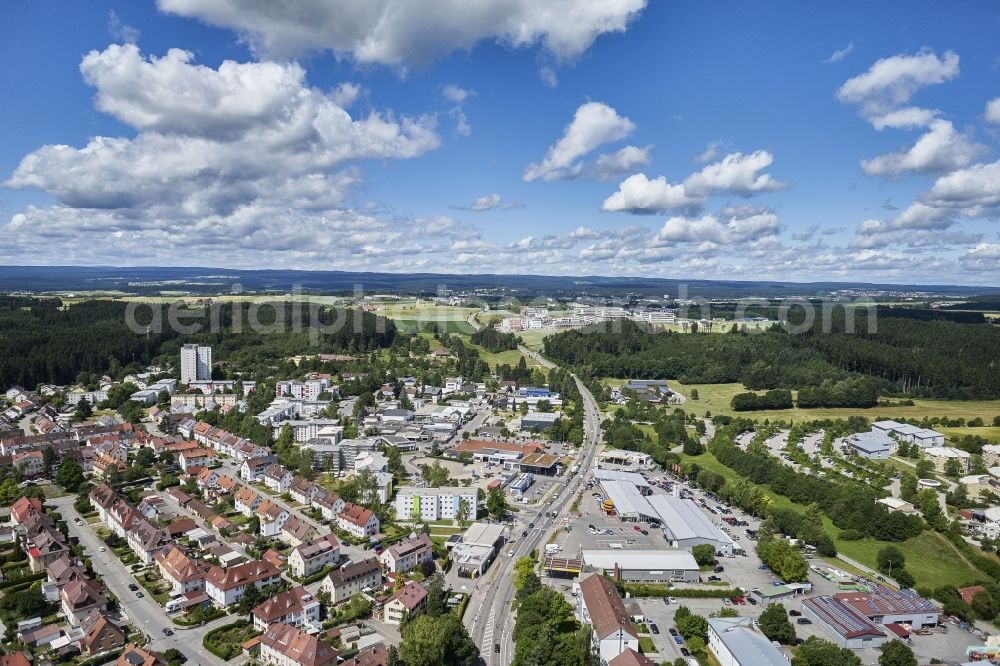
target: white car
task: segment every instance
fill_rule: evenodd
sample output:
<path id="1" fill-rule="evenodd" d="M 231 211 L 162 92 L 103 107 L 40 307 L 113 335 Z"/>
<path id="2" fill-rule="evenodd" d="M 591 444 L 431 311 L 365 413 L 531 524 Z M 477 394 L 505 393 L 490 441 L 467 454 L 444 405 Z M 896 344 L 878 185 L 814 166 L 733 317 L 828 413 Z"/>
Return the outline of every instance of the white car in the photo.
<path id="1" fill-rule="evenodd" d="M 99 549 L 100 552 L 106 552 L 106 547 L 102 546 Z"/>

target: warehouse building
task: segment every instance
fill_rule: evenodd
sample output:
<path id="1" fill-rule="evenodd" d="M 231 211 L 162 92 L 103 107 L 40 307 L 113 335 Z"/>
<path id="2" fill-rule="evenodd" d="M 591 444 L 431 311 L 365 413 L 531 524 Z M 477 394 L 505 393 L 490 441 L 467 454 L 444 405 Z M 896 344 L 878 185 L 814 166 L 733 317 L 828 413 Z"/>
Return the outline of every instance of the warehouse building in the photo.
<path id="1" fill-rule="evenodd" d="M 543 432 L 552 427 L 560 418 L 560 414 L 556 412 L 531 412 L 521 417 L 520 428 L 523 431 L 532 431 Z"/>
<path id="2" fill-rule="evenodd" d="M 520 471 L 545 476 L 556 476 L 561 471 L 562 467 L 559 456 L 554 454 L 544 453 L 531 453 L 522 458 L 518 466 Z"/>
<path id="3" fill-rule="evenodd" d="M 803 615 L 825 630 L 838 645 L 852 649 L 877 648 L 888 640 L 886 635 L 865 616 L 850 606 L 830 596 L 820 596 L 804 599 L 802 606 Z"/>
<path id="4" fill-rule="evenodd" d="M 648 502 L 657 515 L 664 531 L 664 536 L 673 547 L 691 550 L 695 545 L 712 544 L 718 553 L 728 557 L 734 555 L 735 545 L 732 539 L 717 526 L 711 522 L 705 514 L 697 508 L 693 502 L 670 495 L 656 495 L 648 498 Z"/>
<path id="5" fill-rule="evenodd" d="M 636 486 L 628 482 L 606 480 L 601 482 L 601 487 L 606 497 L 604 507 L 608 510 L 612 511 L 624 522 L 648 522 L 658 520 L 658 515 L 647 499 Z"/>
<path id="6" fill-rule="evenodd" d="M 755 630 L 753 618 L 746 617 L 733 617 L 731 618 L 709 618 L 708 623 L 708 648 L 722 666 L 788 666 L 788 657 L 760 632 Z"/>
<path id="7" fill-rule="evenodd" d="M 583 550 L 581 554 L 582 563 L 586 566 L 623 582 L 696 582 L 699 578 L 699 567 L 690 551 L 678 550 Z"/>

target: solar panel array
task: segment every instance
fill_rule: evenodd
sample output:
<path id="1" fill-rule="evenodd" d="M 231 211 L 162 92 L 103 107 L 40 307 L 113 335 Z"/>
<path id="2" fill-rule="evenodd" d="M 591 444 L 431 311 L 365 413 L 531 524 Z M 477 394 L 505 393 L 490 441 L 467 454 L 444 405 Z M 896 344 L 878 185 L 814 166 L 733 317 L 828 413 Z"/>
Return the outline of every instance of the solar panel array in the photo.
<path id="1" fill-rule="evenodd" d="M 881 633 L 868 619 L 850 607 L 829 596 L 807 598 L 804 603 L 810 606 L 813 611 L 840 633 L 845 636 L 862 633 Z"/>

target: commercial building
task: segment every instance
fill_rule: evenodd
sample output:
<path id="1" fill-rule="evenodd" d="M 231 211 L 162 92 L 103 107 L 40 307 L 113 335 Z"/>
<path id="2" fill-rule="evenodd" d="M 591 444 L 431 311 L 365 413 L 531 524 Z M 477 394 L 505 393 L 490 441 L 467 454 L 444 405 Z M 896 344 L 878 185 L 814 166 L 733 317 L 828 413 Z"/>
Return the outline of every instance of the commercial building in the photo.
<path id="1" fill-rule="evenodd" d="M 613 511 L 623 522 L 658 521 L 658 514 L 646 498 L 634 484 L 625 481 L 603 480 L 599 483 L 606 497 L 604 505 L 607 511 Z"/>
<path id="2" fill-rule="evenodd" d="M 872 431 L 853 434 L 846 443 L 854 454 L 871 459 L 886 459 L 896 449 L 897 443 L 888 435 L 879 431 Z"/>
<path id="3" fill-rule="evenodd" d="M 581 555 L 583 564 L 615 579 L 626 582 L 696 582 L 699 578 L 699 567 L 690 551 L 678 549 L 668 550 L 610 550 L 582 550 Z"/>
<path id="4" fill-rule="evenodd" d="M 876 422 L 872 424 L 872 431 L 890 435 L 899 441 L 915 443 L 924 448 L 944 445 L 945 438 L 943 434 L 933 430 L 890 420 Z"/>
<path id="5" fill-rule="evenodd" d="M 789 658 L 761 633 L 755 629 L 753 619 L 748 617 L 734 617 L 730 618 L 709 618 L 708 623 L 708 648 L 722 666 L 788 666 Z"/>
<path id="6" fill-rule="evenodd" d="M 626 466 L 640 466 L 644 467 L 652 464 L 652 457 L 648 454 L 642 452 L 617 449 L 609 449 L 598 454 L 598 462 Z"/>
<path id="7" fill-rule="evenodd" d="M 212 354 L 211 347 L 190 343 L 182 345 L 180 352 L 180 366 L 181 384 L 187 384 L 197 381 L 206 381 L 211 380 Z"/>
<path id="8" fill-rule="evenodd" d="M 532 453 L 541 453 L 545 448 L 539 443 L 519 444 L 507 442 L 472 440 L 466 440 L 451 449 L 451 453 L 456 456 L 460 456 L 464 453 L 471 454 L 475 462 L 484 462 L 508 469 L 514 469 L 521 459 Z"/>
<path id="9" fill-rule="evenodd" d="M 866 617 L 851 607 L 842 603 L 830 596 L 820 596 L 804 599 L 802 606 L 803 615 L 813 621 L 816 625 L 825 630 L 838 645 L 852 649 L 877 648 L 888 640 L 886 635 Z"/>
<path id="10" fill-rule="evenodd" d="M 599 574 L 592 574 L 581 581 L 577 610 L 578 618 L 582 624 L 591 626 L 593 639 L 592 643 L 602 662 L 606 663 L 617 657 L 628 649 L 638 651 L 639 647 L 638 634 L 631 623 L 623 602 L 613 582 Z"/>
<path id="11" fill-rule="evenodd" d="M 611 481 L 626 482 L 635 486 L 643 496 L 652 494 L 652 488 L 646 479 L 640 473 L 603 469 L 594 470 L 593 478 L 596 482 L 601 483 L 605 481 Z"/>
<path id="12" fill-rule="evenodd" d="M 544 432 L 555 424 L 560 418 L 560 414 L 556 412 L 530 412 L 521 418 L 520 427 L 522 431 L 531 431 Z"/>
<path id="13" fill-rule="evenodd" d="M 452 537 L 446 545 L 450 552 L 450 557 L 456 567 L 459 576 L 472 578 L 483 574 L 499 551 L 506 537 L 506 531 L 503 525 L 474 523 L 458 538 Z"/>
<path id="14" fill-rule="evenodd" d="M 658 516 L 666 539 L 673 547 L 688 550 L 699 544 L 712 544 L 717 552 L 725 556 L 733 555 L 735 547 L 733 540 L 717 526 L 711 522 L 705 514 L 697 508 L 693 502 L 670 495 L 655 495 L 648 498 L 648 501 Z"/>

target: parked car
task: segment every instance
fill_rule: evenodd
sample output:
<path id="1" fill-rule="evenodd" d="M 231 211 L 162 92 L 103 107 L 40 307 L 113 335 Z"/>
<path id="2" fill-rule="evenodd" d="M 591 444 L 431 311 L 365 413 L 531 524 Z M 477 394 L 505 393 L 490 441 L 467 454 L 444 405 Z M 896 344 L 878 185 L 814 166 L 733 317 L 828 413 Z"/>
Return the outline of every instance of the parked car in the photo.
<path id="1" fill-rule="evenodd" d="M 102 546 L 99 548 L 99 552 L 106 552 L 106 547 Z"/>
<path id="2" fill-rule="evenodd" d="M 163 628 L 162 633 L 166 636 L 172 636 L 174 633 L 172 629 L 168 628 L 164 627 L 166 628 Z"/>
<path id="3" fill-rule="evenodd" d="M 716 566 L 714 569 L 714 573 L 720 573 L 724 572 L 724 567 L 720 565 L 721 566 Z"/>
<path id="4" fill-rule="evenodd" d="M 645 529 L 642 529 L 641 532 L 644 536 L 648 536 L 649 535 L 649 531 Z"/>
<path id="5" fill-rule="evenodd" d="M 722 601 L 723 605 L 727 606 L 731 605 L 731 603 L 730 599 L 726 598 L 723 598 Z"/>
<path id="6" fill-rule="evenodd" d="M 811 620 L 807 618 L 803 617 L 799 617 L 796 621 L 797 624 L 801 625 L 805 625 L 812 624 Z"/>
<path id="7" fill-rule="evenodd" d="M 495 643 L 494 646 L 494 652 L 496 653 L 500 653 L 501 650 L 500 645 L 499 643 Z"/>
<path id="8" fill-rule="evenodd" d="M 634 525 L 636 526 L 633 526 L 633 530 L 640 533 L 642 532 L 642 530 L 638 525 Z"/>
<path id="9" fill-rule="evenodd" d="M 721 581 L 721 577 L 713 575 L 707 578 L 707 581 L 712 582 L 714 582 Z"/>
<path id="10" fill-rule="evenodd" d="M 683 644 L 683 640 L 681 636 L 675 634 L 674 639 L 674 640 L 676 644 L 681 645 Z"/>
<path id="11" fill-rule="evenodd" d="M 138 585 L 134 583 L 130 583 L 128 586 L 129 590 L 133 591 L 137 591 L 139 589 Z"/>
<path id="12" fill-rule="evenodd" d="M 676 636 L 677 634 L 677 633 L 676 629 L 671 627 L 669 630 L 670 635 L 672 636 Z"/>
<path id="13" fill-rule="evenodd" d="M 747 602 L 751 605 L 757 605 L 757 602 L 751 597 L 747 597 Z"/>
<path id="14" fill-rule="evenodd" d="M 796 610 L 789 610 L 787 614 L 794 617 L 798 617 L 801 616 L 801 612 Z"/>
<path id="15" fill-rule="evenodd" d="M 654 623 L 650 623 L 649 626 L 650 629 L 653 634 L 658 635 L 660 632 L 657 625 Z"/>
<path id="16" fill-rule="evenodd" d="M 668 597 L 667 599 L 668 603 L 673 604 L 677 604 L 678 602 L 676 598 L 672 597 Z"/>
<path id="17" fill-rule="evenodd" d="M 135 593 L 137 598 L 142 598 L 144 597 L 144 593 L 141 591 Z"/>
<path id="18" fill-rule="evenodd" d="M 690 655 L 690 651 L 685 647 L 681 647 L 680 650 L 681 654 L 685 657 L 689 657 Z"/>

